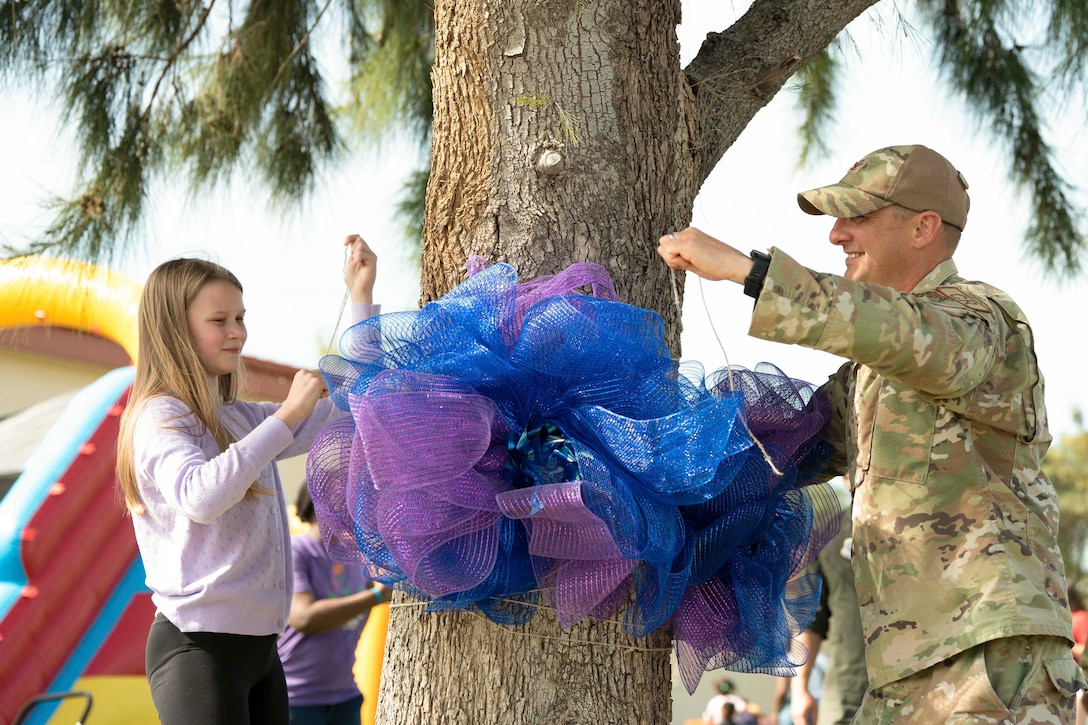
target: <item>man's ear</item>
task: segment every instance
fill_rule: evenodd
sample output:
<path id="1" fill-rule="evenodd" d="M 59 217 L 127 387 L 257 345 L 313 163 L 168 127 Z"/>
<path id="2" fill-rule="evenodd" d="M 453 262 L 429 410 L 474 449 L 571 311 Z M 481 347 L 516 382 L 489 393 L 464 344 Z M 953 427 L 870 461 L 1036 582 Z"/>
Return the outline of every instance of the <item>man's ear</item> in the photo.
<path id="1" fill-rule="evenodd" d="M 915 217 L 914 246 L 919 249 L 927 247 L 934 243 L 943 239 L 941 232 L 943 221 L 938 213 L 931 211 L 924 211 L 919 213 Z"/>

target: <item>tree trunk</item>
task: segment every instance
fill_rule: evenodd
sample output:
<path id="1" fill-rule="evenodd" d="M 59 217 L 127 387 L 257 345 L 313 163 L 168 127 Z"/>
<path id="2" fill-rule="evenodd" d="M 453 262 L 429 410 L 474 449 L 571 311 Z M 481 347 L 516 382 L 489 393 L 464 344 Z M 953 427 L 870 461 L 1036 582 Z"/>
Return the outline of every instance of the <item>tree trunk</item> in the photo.
<path id="1" fill-rule="evenodd" d="M 439 297 L 465 278 L 465 259 L 472 255 L 513 264 L 523 279 L 554 273 L 577 261 L 594 261 L 609 269 L 621 300 L 678 317 L 669 277 L 655 250 L 659 235 L 688 223 L 696 191 L 697 157 L 686 122 L 695 101 L 679 68 L 676 33 L 680 9 L 679 1 L 643 0 L 472 0 L 457 2 L 436 3 L 436 57 L 432 74 L 435 103 L 431 173 L 422 244 L 422 303 Z"/>
<path id="2" fill-rule="evenodd" d="M 666 321 L 666 342 L 678 355 L 682 279 L 673 277 L 655 253 L 658 236 L 688 224 L 698 188 L 733 140 L 801 63 L 824 47 L 847 22 L 876 0 L 757 0 L 742 21 L 725 33 L 711 35 L 687 74 L 681 71 L 675 30 L 680 18 L 679 0 L 438 0 L 435 7 L 434 115 L 432 157 L 422 244 L 421 304 L 438 298 L 465 279 L 465 261 L 472 255 L 513 264 L 523 280 L 556 273 L 577 260 L 600 263 L 610 272 L 621 301 L 659 312 Z M 666 626 L 639 641 L 627 636 L 616 622 L 578 624 L 564 631 L 546 608 L 526 627 L 499 627 L 472 613 L 428 614 L 400 593 L 391 614 L 377 718 L 379 725 L 427 722 L 436 718 L 455 723 L 632 723 L 658 725 L 671 721 L 670 636 Z"/>
<path id="3" fill-rule="evenodd" d="M 655 0 L 441 0 L 435 5 L 436 57 L 432 73 L 435 107 L 431 176 L 423 234 L 422 303 L 437 298 L 465 279 L 465 258 L 474 255 L 515 265 L 522 280 L 557 272 L 576 261 L 594 261 L 609 269 L 621 300 L 679 318 L 669 274 L 655 252 L 658 236 L 687 224 L 696 191 L 696 157 L 682 107 L 694 104 L 678 63 L 679 2 Z M 671 719 L 671 636 L 664 629 L 636 641 L 615 622 L 584 622 L 564 631 L 547 608 L 525 627 L 499 627 L 472 613 L 425 614 L 421 606 L 392 608 L 377 720 L 382 725 L 427 722 L 436 717 L 455 723 L 668 723 Z M 413 601 L 399 594 L 396 603 Z"/>
<path id="4" fill-rule="evenodd" d="M 526 627 L 498 626 L 473 613 L 425 613 L 421 604 L 398 592 L 391 610 L 376 720 L 377 725 L 421 724 L 437 720 L 460 725 L 522 724 L 577 725 L 661 725 L 671 722 L 671 636 L 662 630 L 638 640 L 626 634 L 617 620 L 598 623 L 582 622 L 567 630 L 561 629 L 551 611 L 544 607 Z"/>
<path id="5" fill-rule="evenodd" d="M 689 82 L 696 91 L 698 112 L 697 135 L 700 157 L 696 183 L 700 186 L 755 115 L 778 93 L 789 78 L 801 65 L 826 48 L 848 23 L 879 0 L 756 0 L 740 19 L 723 32 L 709 33 L 696 56 L 685 70 Z"/>

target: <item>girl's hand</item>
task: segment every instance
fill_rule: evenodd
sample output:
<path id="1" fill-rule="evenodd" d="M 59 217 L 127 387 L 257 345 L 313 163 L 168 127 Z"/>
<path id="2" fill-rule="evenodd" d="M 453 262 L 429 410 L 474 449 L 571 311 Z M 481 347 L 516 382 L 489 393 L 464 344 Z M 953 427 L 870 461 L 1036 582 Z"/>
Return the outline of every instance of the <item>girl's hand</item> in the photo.
<path id="1" fill-rule="evenodd" d="M 328 392 L 325 381 L 318 371 L 302 369 L 296 373 L 286 398 L 274 415 L 282 420 L 288 427 L 292 428 L 312 413 L 319 399 L 328 396 Z"/>
<path id="2" fill-rule="evenodd" d="M 344 276 L 345 284 L 348 288 L 352 303 L 373 304 L 373 288 L 375 283 L 377 271 L 377 256 L 360 235 L 352 234 L 345 239 L 344 246 L 349 248 L 345 265 Z"/>

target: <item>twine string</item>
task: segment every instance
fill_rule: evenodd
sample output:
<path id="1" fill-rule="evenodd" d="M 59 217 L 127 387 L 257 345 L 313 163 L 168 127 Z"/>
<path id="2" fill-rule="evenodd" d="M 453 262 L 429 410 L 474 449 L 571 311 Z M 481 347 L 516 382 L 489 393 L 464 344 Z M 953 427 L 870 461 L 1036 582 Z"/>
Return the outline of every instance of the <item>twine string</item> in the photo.
<path id="1" fill-rule="evenodd" d="M 350 289 L 355 277 L 359 270 L 357 266 L 352 276 L 352 280 L 345 287 L 343 295 L 340 304 L 331 338 L 326 348 L 326 354 L 332 354 L 334 350 L 334 345 L 347 304 L 350 294 Z M 345 247 L 344 260 L 342 268 L 342 272 L 346 272 L 349 256 L 351 253 L 351 246 Z"/>
<path id="2" fill-rule="evenodd" d="M 705 296 L 702 278 L 696 275 L 702 304 L 713 336 L 724 358 L 728 381 L 730 390 L 737 390 L 727 352 L 721 340 L 716 328 Z M 784 475 L 782 471 L 778 469 L 765 447 L 749 426 L 746 414 L 740 417 L 745 430 L 769 467 L 779 477 Z M 682 307 L 679 296 L 676 278 L 677 270 L 669 269 L 669 277 L 674 301 L 677 311 L 678 319 L 682 318 Z"/>
<path id="3" fill-rule="evenodd" d="M 607 647 L 617 650 L 637 652 L 672 652 L 673 647 L 653 647 L 597 641 L 589 639 L 575 638 L 569 636 L 561 637 L 538 633 L 522 631 L 493 622 L 479 612 L 472 609 L 463 609 L 456 612 L 462 614 L 469 614 L 506 634 L 511 634 L 544 641 L 548 641 L 571 645 L 583 645 L 589 647 Z M 428 605 L 427 601 L 412 600 L 399 602 L 391 602 L 387 605 L 392 609 L 422 608 Z M 496 597 L 495 600 L 534 608 L 540 610 L 550 610 L 548 606 L 524 601 Z M 617 617 L 594 622 L 598 625 L 607 624 L 615 626 L 622 626 L 622 622 Z"/>

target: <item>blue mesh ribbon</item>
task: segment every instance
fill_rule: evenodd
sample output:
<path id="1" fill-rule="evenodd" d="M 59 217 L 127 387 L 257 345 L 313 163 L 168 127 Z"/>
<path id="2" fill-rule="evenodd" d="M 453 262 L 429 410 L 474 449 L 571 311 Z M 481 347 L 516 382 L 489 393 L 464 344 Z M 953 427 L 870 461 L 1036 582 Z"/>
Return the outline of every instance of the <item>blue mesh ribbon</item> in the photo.
<path id="1" fill-rule="evenodd" d="M 772 365 L 718 371 L 706 378 L 698 363 L 671 361 L 660 315 L 618 302 L 608 274 L 598 265 L 576 263 L 558 275 L 520 283 L 512 266 L 479 264 L 467 281 L 418 312 L 381 314 L 345 331 L 340 354 L 323 357 L 320 365 L 336 404 L 353 413 L 323 430 L 311 452 L 306 471 L 326 546 L 334 557 L 365 564 L 372 578 L 426 600 L 431 611 L 473 608 L 499 624 L 520 624 L 530 619 L 541 596 L 565 628 L 587 617 L 598 621 L 621 615 L 625 630 L 637 638 L 671 625 L 683 680 L 690 693 L 708 668 L 787 674 L 803 660 L 790 640 L 813 617 L 819 583 L 800 573 L 838 528 L 838 502 L 826 484 L 809 485 L 831 454 L 822 436 L 828 417 L 827 401 L 808 383 L 788 377 Z"/>

